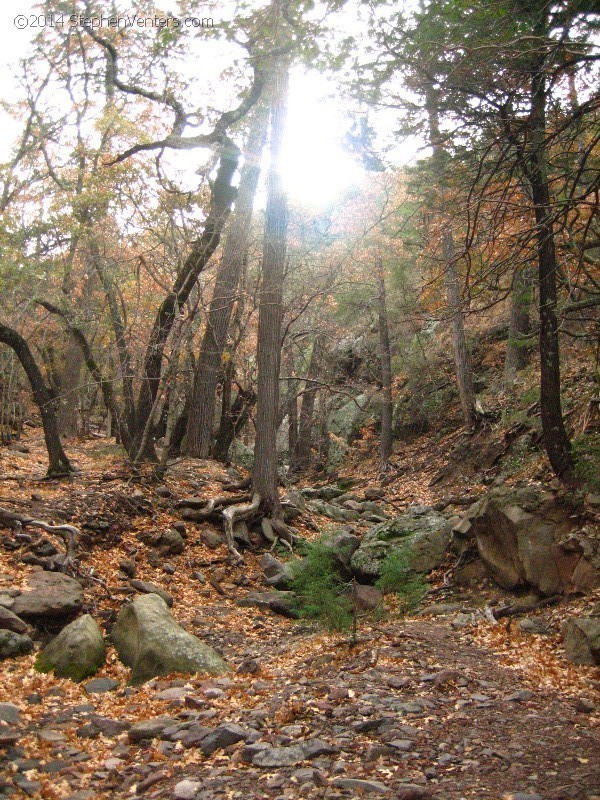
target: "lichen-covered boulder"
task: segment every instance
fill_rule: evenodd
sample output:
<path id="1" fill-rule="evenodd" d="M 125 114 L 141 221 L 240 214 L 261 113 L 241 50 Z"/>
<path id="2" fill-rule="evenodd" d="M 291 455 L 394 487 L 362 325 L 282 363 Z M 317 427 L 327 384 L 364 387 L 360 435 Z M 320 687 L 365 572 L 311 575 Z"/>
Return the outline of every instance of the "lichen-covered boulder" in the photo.
<path id="1" fill-rule="evenodd" d="M 220 675 L 228 670 L 226 663 L 215 650 L 184 630 L 176 623 L 163 599 L 158 594 L 148 594 L 136 598 L 133 602 L 123 607 L 112 631 L 111 637 L 121 661 L 132 669 L 131 683 L 137 686 L 154 677 L 174 673 Z"/>
<path id="2" fill-rule="evenodd" d="M 5 629 L 0 629 L 0 661 L 9 658 L 13 658 L 22 655 L 26 655 L 32 652 L 34 648 L 33 642 L 29 636 Z"/>
<path id="3" fill-rule="evenodd" d="M 65 627 L 46 647 L 38 656 L 35 663 L 35 668 L 41 672 L 53 672 L 58 678 L 69 678 L 79 682 L 92 675 L 104 664 L 106 656 L 102 633 L 98 625 L 90 615 L 83 615 Z"/>
<path id="4" fill-rule="evenodd" d="M 447 520 L 441 515 L 429 508 L 416 506 L 408 509 L 406 513 L 392 520 L 381 523 L 373 527 L 364 537 L 359 548 L 355 551 L 351 558 L 352 570 L 362 579 L 372 583 L 380 576 L 382 564 L 388 556 L 396 552 L 401 553 L 411 571 L 425 574 L 438 567 L 443 561 L 451 539 L 451 530 Z"/>

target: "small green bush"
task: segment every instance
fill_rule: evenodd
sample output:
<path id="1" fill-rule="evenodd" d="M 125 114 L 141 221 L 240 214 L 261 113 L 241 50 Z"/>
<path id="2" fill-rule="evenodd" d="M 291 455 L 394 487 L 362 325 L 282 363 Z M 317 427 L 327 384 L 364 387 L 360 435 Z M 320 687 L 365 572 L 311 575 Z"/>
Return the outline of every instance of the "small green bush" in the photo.
<path id="1" fill-rule="evenodd" d="M 296 562 L 292 567 L 293 575 L 290 588 L 297 594 L 295 609 L 301 618 L 317 620 L 331 631 L 344 631 L 350 629 L 353 624 L 353 609 L 351 599 L 346 596 L 347 584 L 341 577 L 336 567 L 332 548 L 322 539 L 312 543 L 305 558 Z"/>
<path id="2" fill-rule="evenodd" d="M 375 585 L 384 593 L 395 593 L 400 596 L 404 609 L 408 610 L 416 606 L 426 592 L 426 584 L 421 576 L 411 571 L 409 558 L 406 549 L 396 548 L 386 557 L 381 566 L 381 574 Z"/>

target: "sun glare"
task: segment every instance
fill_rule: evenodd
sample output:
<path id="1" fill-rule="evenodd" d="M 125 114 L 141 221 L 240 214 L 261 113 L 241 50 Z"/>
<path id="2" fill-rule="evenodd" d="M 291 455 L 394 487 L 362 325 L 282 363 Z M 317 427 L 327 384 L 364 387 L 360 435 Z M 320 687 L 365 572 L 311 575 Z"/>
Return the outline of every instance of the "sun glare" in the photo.
<path id="1" fill-rule="evenodd" d="M 292 75 L 289 97 L 287 126 L 282 164 L 283 179 L 291 200 L 312 208 L 321 208 L 329 205 L 345 190 L 362 182 L 364 178 L 364 170 L 343 148 L 342 140 L 348 124 L 340 104 L 329 96 L 331 89 L 320 75 L 303 72 Z"/>

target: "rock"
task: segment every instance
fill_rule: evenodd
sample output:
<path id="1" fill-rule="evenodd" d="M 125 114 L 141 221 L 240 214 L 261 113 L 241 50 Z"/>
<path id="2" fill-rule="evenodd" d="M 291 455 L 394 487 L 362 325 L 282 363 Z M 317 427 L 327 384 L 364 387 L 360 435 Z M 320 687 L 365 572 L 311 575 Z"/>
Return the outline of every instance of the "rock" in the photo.
<path id="1" fill-rule="evenodd" d="M 206 530 L 201 532 L 200 537 L 201 542 L 207 547 L 211 550 L 215 550 L 225 542 L 222 536 L 215 532 L 210 530 Z"/>
<path id="2" fill-rule="evenodd" d="M 28 581 L 31 590 L 22 593 L 16 598 L 11 610 L 18 616 L 27 618 L 48 617 L 63 617 L 76 613 L 81 609 L 83 602 L 83 594 L 81 584 L 71 577 L 61 573 L 39 571 L 31 574 Z"/>
<path id="3" fill-rule="evenodd" d="M 28 625 L 15 614 L 7 608 L 1 605 L 0 606 L 0 630 L 7 630 L 22 634 L 26 633 L 28 629 Z"/>
<path id="4" fill-rule="evenodd" d="M 422 514 L 420 508 L 411 509 L 401 516 L 374 526 L 364 537 L 360 546 L 351 557 L 351 566 L 357 576 L 369 582 L 373 582 L 381 575 L 381 565 L 386 558 L 395 552 L 401 552 L 406 559 L 408 565 L 413 572 L 427 573 L 439 566 L 444 558 L 451 539 L 451 531 L 447 520 L 436 512 L 429 510 Z"/>
<path id="5" fill-rule="evenodd" d="M 418 612 L 417 616 L 443 616 L 450 615 L 462 609 L 464 604 L 456 603 L 436 603 L 438 604 L 433 604 L 424 608 Z"/>
<path id="6" fill-rule="evenodd" d="M 310 510 L 315 514 L 325 516 L 338 522 L 350 522 L 358 519 L 358 513 L 341 507 L 333 503 L 329 503 L 322 500 L 310 500 L 307 505 Z"/>
<path id="7" fill-rule="evenodd" d="M 284 747 L 263 747 L 260 742 L 253 746 L 257 748 L 251 760 L 253 765 L 268 768 L 276 768 L 294 765 L 303 761 L 317 758 L 323 755 L 330 755 L 337 752 L 336 748 L 318 739 L 311 739 L 297 744 Z"/>
<path id="8" fill-rule="evenodd" d="M 169 555 L 176 555 L 180 554 L 184 551 L 185 545 L 184 539 L 178 531 L 172 528 L 161 534 L 158 544 L 159 550 L 162 556 Z"/>
<path id="9" fill-rule="evenodd" d="M 18 724 L 20 721 L 20 714 L 18 706 L 12 703 L 6 702 L 2 702 L 0 705 L 0 721 L 10 724 Z"/>
<path id="10" fill-rule="evenodd" d="M 431 796 L 431 791 L 426 787 L 415 784 L 402 784 L 396 791 L 395 800 L 423 800 Z"/>
<path id="11" fill-rule="evenodd" d="M 272 591 L 270 592 L 250 592 L 243 597 L 236 601 L 238 606 L 247 607 L 255 606 L 263 610 L 269 610 L 289 618 L 296 619 L 300 616 L 294 607 L 294 600 L 295 596 L 293 592 L 279 591 Z"/>
<path id="12" fill-rule="evenodd" d="M 93 618 L 89 615 L 84 615 L 68 625 L 57 635 L 37 657 L 34 667 L 41 672 L 53 672 L 57 677 L 70 678 L 76 681 L 80 681 L 93 674 L 104 664 L 106 656 L 104 642 L 101 630 Z"/>
<path id="13" fill-rule="evenodd" d="M 119 562 L 118 567 L 127 577 L 131 578 L 135 577 L 136 570 L 136 566 L 135 562 L 131 559 L 123 559 Z"/>
<path id="14" fill-rule="evenodd" d="M 292 578 L 292 573 L 290 567 L 280 561 L 269 553 L 264 553 L 260 560 L 260 565 L 265 576 L 265 582 L 269 585 L 279 589 L 286 589 Z"/>
<path id="15" fill-rule="evenodd" d="M 254 452 L 253 448 L 246 446 L 238 439 L 234 439 L 230 449 L 230 457 L 233 463 L 243 467 L 244 469 L 251 470 L 254 462 Z"/>
<path id="16" fill-rule="evenodd" d="M 0 630 L 0 661 L 5 659 L 29 654 L 33 651 L 34 647 L 33 641 L 28 636 L 8 630 Z"/>
<path id="17" fill-rule="evenodd" d="M 380 590 L 373 586 L 354 583 L 348 590 L 348 596 L 356 605 L 358 612 L 370 612 L 381 606 L 383 602 L 383 594 Z"/>
<path id="18" fill-rule="evenodd" d="M 203 673 L 219 675 L 227 671 L 227 665 L 215 650 L 184 630 L 176 623 L 163 599 L 155 593 L 138 597 L 122 609 L 112 632 L 112 639 L 122 663 L 132 668 L 131 684 L 141 684 L 153 677 L 177 672 L 186 674 Z"/>
<path id="19" fill-rule="evenodd" d="M 541 618 L 532 617 L 520 620 L 518 624 L 521 631 L 532 634 L 545 635 L 551 634 L 551 628 L 545 620 Z"/>
<path id="20" fill-rule="evenodd" d="M 95 678 L 84 685 L 84 691 L 88 694 L 101 694 L 113 691 L 119 687 L 119 681 L 109 678 Z"/>
<path id="21" fill-rule="evenodd" d="M 564 622 L 562 628 L 563 642 L 567 658 L 574 664 L 585 665 L 595 665 L 600 664 L 600 617 L 571 617 Z"/>
<path id="22" fill-rule="evenodd" d="M 340 573 L 344 579 L 349 580 L 352 576 L 351 559 L 353 555 L 359 547 L 361 542 L 360 538 L 354 534 L 347 531 L 342 531 L 327 540 L 327 545 L 332 549 L 334 562 Z"/>
<path id="23" fill-rule="evenodd" d="M 381 782 L 373 780 L 368 780 L 340 777 L 334 777 L 331 783 L 334 787 L 351 791 L 357 795 L 364 793 L 371 793 L 384 794 L 388 793 L 392 790 Z"/>
<path id="24" fill-rule="evenodd" d="M 238 742 L 245 740 L 248 732 L 236 724 L 231 723 L 221 725 L 202 739 L 200 743 L 200 748 L 205 756 L 209 756 L 217 750 L 222 749 Z"/>
<path id="25" fill-rule="evenodd" d="M 369 488 L 364 491 L 364 496 L 365 500 L 370 501 L 374 501 L 384 499 L 386 494 L 385 489 Z"/>
<path id="26" fill-rule="evenodd" d="M 128 730 L 128 737 L 130 741 L 136 743 L 148 739 L 159 738 L 167 728 L 177 724 L 177 720 L 169 717 L 158 717 L 153 719 L 143 720 L 135 724 Z"/>
<path id="27" fill-rule="evenodd" d="M 557 496 L 546 491 L 539 485 L 518 488 L 503 486 L 492 489 L 484 498 L 470 507 L 462 523 L 453 528 L 458 541 L 472 540 L 476 542 L 479 554 L 496 582 L 503 587 L 510 590 L 532 587 L 546 596 L 567 592 L 587 592 L 598 584 L 598 570 L 599 556 L 597 543 L 582 535 L 575 526 L 572 509 Z"/>
<path id="28" fill-rule="evenodd" d="M 177 783 L 174 788 L 173 793 L 175 800 L 193 800 L 200 789 L 201 785 L 199 782 L 188 779 L 186 779 Z"/>
<path id="29" fill-rule="evenodd" d="M 173 603 L 173 599 L 169 592 L 154 584 L 154 583 L 134 579 L 130 581 L 131 586 L 141 593 L 148 594 L 155 594 L 160 596 L 169 607 L 172 607 Z"/>

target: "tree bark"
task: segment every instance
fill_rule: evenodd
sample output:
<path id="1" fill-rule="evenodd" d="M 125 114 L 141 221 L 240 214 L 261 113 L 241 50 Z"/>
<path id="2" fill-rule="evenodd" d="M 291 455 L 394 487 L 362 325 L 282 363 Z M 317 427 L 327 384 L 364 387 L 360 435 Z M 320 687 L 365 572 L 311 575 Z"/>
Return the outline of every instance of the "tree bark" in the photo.
<path id="1" fill-rule="evenodd" d="M 531 144 L 529 177 L 535 214 L 538 261 L 540 321 L 540 399 L 542 427 L 545 446 L 551 466 L 558 477 L 568 484 L 575 484 L 574 465 L 571 444 L 564 425 L 561 402 L 560 358 L 558 325 L 556 312 L 557 300 L 556 274 L 557 266 L 551 203 L 547 171 L 546 148 L 546 87 L 542 60 L 532 74 L 531 95 Z"/>
<path id="2" fill-rule="evenodd" d="M 262 510 L 269 516 L 278 516 L 281 512 L 277 486 L 277 463 L 276 438 L 279 403 L 279 385 L 283 307 L 283 288 L 288 215 L 287 202 L 281 179 L 281 154 L 286 114 L 288 78 L 288 65 L 280 63 L 275 70 L 274 90 L 271 111 L 271 138 L 270 142 L 271 160 L 268 176 L 262 273 L 262 281 L 259 304 L 258 339 L 257 363 L 258 367 L 258 400 L 257 404 L 255 458 L 252 475 L 253 491 L 260 496 Z"/>
<path id="3" fill-rule="evenodd" d="M 385 279 L 382 262 L 378 261 L 376 270 L 377 284 L 378 325 L 379 329 L 382 394 L 382 410 L 380 444 L 380 468 L 382 472 L 387 469 L 392 452 L 392 417 L 393 413 L 392 396 L 392 384 L 391 353 L 387 309 Z"/>
<path id="4" fill-rule="evenodd" d="M 512 288 L 509 327 L 504 370 L 504 382 L 506 386 L 510 386 L 514 383 L 517 373 L 526 367 L 529 361 L 526 345 L 526 338 L 530 331 L 530 309 L 532 289 L 531 284 L 531 278 L 527 270 L 518 270 L 514 275 Z"/>
<path id="5" fill-rule="evenodd" d="M 57 421 L 54 409 L 54 401 L 45 383 L 42 375 L 31 353 L 29 346 L 24 338 L 16 331 L 0 322 L 0 341 L 12 348 L 18 358 L 26 374 L 31 386 L 35 402 L 41 415 L 45 441 L 49 459 L 48 477 L 65 476 L 73 471 L 71 464 L 63 449 L 58 429 Z"/>
<path id="6" fill-rule="evenodd" d="M 268 107 L 257 108 L 248 139 L 235 208 L 229 231 L 226 235 L 221 262 L 219 266 L 205 330 L 195 371 L 192 399 L 185 440 L 185 453 L 193 457 L 208 458 L 211 449 L 215 411 L 215 394 L 222 367 L 222 359 L 229 325 L 248 244 L 254 199 L 260 174 L 261 157 L 266 138 L 269 115 Z"/>
<path id="7" fill-rule="evenodd" d="M 136 408 L 135 446 L 141 442 L 148 418 L 152 411 L 160 383 L 164 348 L 178 313 L 187 300 L 200 274 L 205 268 L 220 242 L 221 234 L 236 195 L 236 190 L 232 185 L 232 180 L 238 164 L 239 151 L 231 141 L 222 151 L 217 174 L 211 189 L 211 197 L 210 208 L 201 237 L 195 243 L 176 279 L 170 292 L 161 304 L 156 316 L 145 354 L 142 375 L 142 380 Z M 148 446 L 143 456 L 147 458 L 155 458 L 153 445 L 148 438 Z"/>
<path id="8" fill-rule="evenodd" d="M 315 378 L 318 373 L 321 350 L 321 342 L 318 336 L 314 339 L 312 351 L 306 375 L 308 380 L 305 385 L 302 397 L 298 422 L 298 441 L 296 467 L 297 472 L 304 472 L 310 468 L 313 457 L 312 449 L 313 445 L 313 438 L 312 434 L 315 403 L 318 392 L 318 386 L 310 381 Z"/>
<path id="9" fill-rule="evenodd" d="M 223 462 L 228 461 L 229 451 L 234 440 L 246 425 L 257 399 L 256 394 L 252 389 L 244 389 L 238 386 L 238 392 L 233 403 L 228 405 L 226 411 L 222 413 L 220 427 L 215 442 L 213 453 L 215 460 Z"/>
<path id="10" fill-rule="evenodd" d="M 58 376 L 58 388 L 57 401 L 58 405 L 57 416 L 57 421 L 59 432 L 64 438 L 73 438 L 78 435 L 78 391 L 83 361 L 79 346 L 71 334 L 67 333 L 64 339 L 64 348 L 62 349 L 61 366 Z"/>
<path id="11" fill-rule="evenodd" d="M 454 239 L 446 221 L 442 235 L 442 254 L 444 263 L 446 290 L 451 326 L 451 336 L 454 356 L 456 375 L 463 418 L 466 427 L 471 428 L 477 420 L 472 374 L 464 327 L 464 319 L 461 307 L 461 297 L 459 277 L 456 265 Z M 426 87 L 426 108 L 428 115 L 430 144 L 433 152 L 432 164 L 437 183 L 442 185 L 444 176 L 444 162 L 446 156 L 440 132 L 436 91 L 430 83 Z"/>

